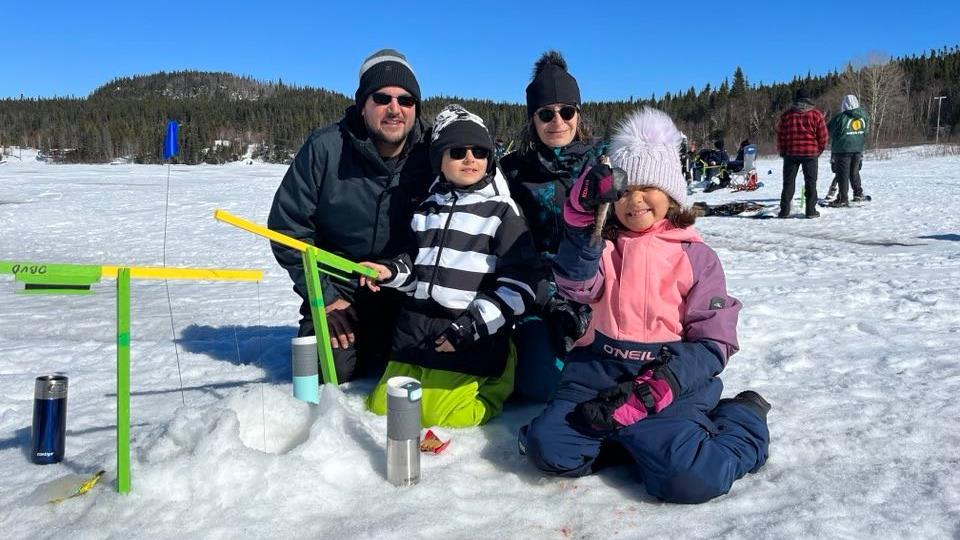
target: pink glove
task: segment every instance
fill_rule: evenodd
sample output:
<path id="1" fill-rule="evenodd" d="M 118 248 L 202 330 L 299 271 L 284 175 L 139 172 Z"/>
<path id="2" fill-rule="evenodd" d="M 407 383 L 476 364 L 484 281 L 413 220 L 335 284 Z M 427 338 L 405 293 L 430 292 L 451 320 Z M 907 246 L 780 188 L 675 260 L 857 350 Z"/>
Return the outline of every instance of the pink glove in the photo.
<path id="1" fill-rule="evenodd" d="M 650 414 L 659 413 L 672 403 L 677 392 L 676 387 L 676 382 L 672 374 L 663 367 L 664 374 L 649 370 L 636 377 L 634 390 L 630 394 L 625 403 L 616 409 L 613 414 L 613 419 L 622 426 L 627 426 L 644 419 Z"/>
<path id="2" fill-rule="evenodd" d="M 613 169 L 604 163 L 585 169 L 571 188 L 569 196 L 564 205 L 564 220 L 571 228 L 584 228 L 592 226 L 595 220 L 597 208 L 604 203 L 612 203 L 620 198 L 626 183 L 626 175 L 618 169 Z"/>
<path id="3" fill-rule="evenodd" d="M 673 374 L 667 366 L 661 366 L 643 372 L 634 379 L 600 391 L 595 398 L 577 405 L 576 410 L 582 419 L 594 429 L 601 431 L 615 430 L 635 423 L 668 407 L 679 393 L 679 387 Z"/>

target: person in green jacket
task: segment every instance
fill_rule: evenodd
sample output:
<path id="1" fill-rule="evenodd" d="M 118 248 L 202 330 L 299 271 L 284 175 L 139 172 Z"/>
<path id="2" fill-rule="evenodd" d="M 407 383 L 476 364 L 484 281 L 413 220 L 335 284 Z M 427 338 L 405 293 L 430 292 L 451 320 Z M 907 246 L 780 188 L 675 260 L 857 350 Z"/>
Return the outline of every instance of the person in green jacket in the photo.
<path id="1" fill-rule="evenodd" d="M 853 191 L 853 202 L 862 201 L 864 197 L 860 173 L 865 142 L 869 129 L 869 118 L 865 111 L 861 108 L 857 97 L 851 94 L 844 97 L 841 104 L 841 112 L 832 117 L 828 124 L 832 151 L 831 164 L 836 175 L 834 182 L 839 189 L 836 199 L 829 205 L 833 207 L 849 207 L 848 191 L 852 185 Z M 833 193 L 836 189 L 832 184 L 829 193 Z"/>

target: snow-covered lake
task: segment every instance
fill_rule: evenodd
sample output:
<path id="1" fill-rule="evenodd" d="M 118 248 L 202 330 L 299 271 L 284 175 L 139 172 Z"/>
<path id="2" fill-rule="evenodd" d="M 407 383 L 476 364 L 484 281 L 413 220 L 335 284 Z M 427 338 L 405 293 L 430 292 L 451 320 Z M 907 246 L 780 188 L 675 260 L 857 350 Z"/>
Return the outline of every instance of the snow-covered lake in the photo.
<path id="1" fill-rule="evenodd" d="M 624 467 L 577 480 L 544 477 L 517 454 L 516 430 L 539 411 L 539 406 L 514 404 L 487 427 L 447 432 L 454 440 L 445 454 L 422 456 L 423 481 L 413 488 L 393 488 L 385 479 L 386 420 L 365 411 L 362 400 L 373 380 L 323 389 L 320 406 L 309 406 L 292 398 L 288 350 L 300 303 L 264 240 L 211 219 L 216 207 L 264 224 L 283 165 L 174 166 L 170 169 L 166 265 L 263 269 L 263 283 L 170 282 L 170 307 L 162 282 L 134 281 L 132 293 L 132 492 L 115 493 L 115 293 L 112 280 L 95 285 L 92 297 L 18 296 L 11 276 L 0 276 L 0 526 L 5 538 L 177 537 L 182 538 L 665 538 L 960 538 L 960 195 L 960 156 L 927 157 L 929 150 L 909 147 L 863 163 L 864 187 L 874 200 L 861 208 L 822 209 L 820 220 L 703 217 L 696 226 L 726 266 L 729 290 L 745 304 L 739 326 L 741 348 L 723 375 L 727 396 L 752 387 L 770 400 L 771 457 L 764 469 L 737 482 L 729 495 L 698 506 L 669 505 L 650 498 Z M 167 167 L 138 165 L 49 165 L 25 156 L 0 165 L 0 260 L 142 265 L 162 264 Z M 60 372 L 70 377 L 66 460 L 57 465 L 37 466 L 28 459 L 35 376 Z M 70 473 L 91 473 L 105 468 L 109 477 L 88 494 L 54 506 L 37 501 L 37 487 Z M 765 187 L 756 192 L 696 194 L 695 201 L 779 200 L 781 163 L 768 157 L 757 162 Z M 820 160 L 821 194 L 830 182 L 827 157 Z"/>

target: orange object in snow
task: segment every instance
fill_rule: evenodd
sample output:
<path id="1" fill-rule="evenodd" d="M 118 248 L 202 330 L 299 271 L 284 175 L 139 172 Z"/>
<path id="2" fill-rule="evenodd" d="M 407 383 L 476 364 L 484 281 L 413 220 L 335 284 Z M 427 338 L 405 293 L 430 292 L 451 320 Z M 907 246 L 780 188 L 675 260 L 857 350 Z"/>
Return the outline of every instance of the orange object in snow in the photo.
<path id="1" fill-rule="evenodd" d="M 429 428 L 420 443 L 420 448 L 421 452 L 428 453 L 438 454 L 444 451 L 450 444 L 451 440 L 443 441 L 431 430 Z"/>

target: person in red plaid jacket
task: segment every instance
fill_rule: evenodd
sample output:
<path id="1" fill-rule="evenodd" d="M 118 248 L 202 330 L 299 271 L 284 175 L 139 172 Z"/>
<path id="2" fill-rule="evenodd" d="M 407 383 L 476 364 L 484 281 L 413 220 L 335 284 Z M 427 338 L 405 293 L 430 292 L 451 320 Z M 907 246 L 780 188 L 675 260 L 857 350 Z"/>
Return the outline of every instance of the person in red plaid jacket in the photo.
<path id="1" fill-rule="evenodd" d="M 795 190 L 795 183 L 798 170 L 802 166 L 805 186 L 805 213 L 807 218 L 819 217 L 816 207 L 817 199 L 817 185 L 818 157 L 825 149 L 828 139 L 828 133 L 823 113 L 815 107 L 806 88 L 800 88 L 795 92 L 793 105 L 781 115 L 777 128 L 777 147 L 779 155 L 784 158 L 783 169 L 783 188 L 781 194 L 780 212 L 778 217 L 784 218 L 790 215 L 791 203 Z"/>

